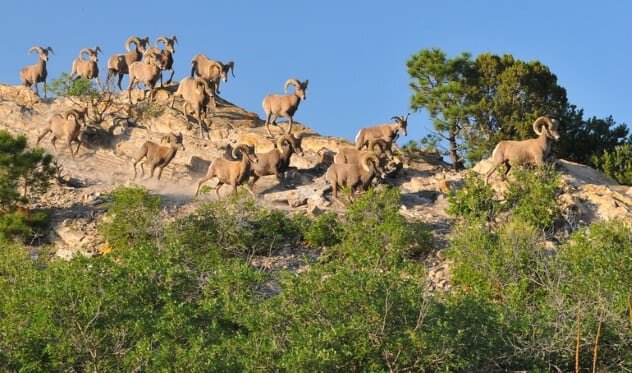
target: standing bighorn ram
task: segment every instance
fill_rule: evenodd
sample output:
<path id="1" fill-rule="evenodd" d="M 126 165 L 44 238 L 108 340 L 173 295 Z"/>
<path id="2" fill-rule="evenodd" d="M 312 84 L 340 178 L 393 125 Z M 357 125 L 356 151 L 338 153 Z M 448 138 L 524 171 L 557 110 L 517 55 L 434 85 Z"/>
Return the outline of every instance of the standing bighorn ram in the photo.
<path id="1" fill-rule="evenodd" d="M 227 160 L 223 158 L 218 158 L 213 161 L 209 167 L 206 175 L 199 180 L 196 192 L 196 196 L 198 195 L 201 185 L 208 180 L 216 176 L 220 180 L 215 188 L 216 195 L 219 199 L 219 189 L 224 184 L 229 184 L 232 188 L 231 193 L 235 192 L 238 185 L 244 184 L 248 179 L 251 173 L 251 167 L 258 162 L 258 158 L 254 153 L 254 147 L 250 147 L 244 144 L 239 144 L 233 150 L 232 155 L 233 159 L 238 157 L 237 152 L 241 153 L 241 159 L 233 161 Z M 254 198 L 255 195 L 250 185 L 246 183 L 246 187 Z"/>
<path id="2" fill-rule="evenodd" d="M 492 166 L 486 174 L 485 181 L 486 185 L 489 178 L 493 173 L 502 163 L 506 165 L 505 177 L 511 168 L 511 163 L 522 165 L 528 164 L 543 165 L 545 162 L 550 152 L 551 146 L 549 139 L 558 140 L 560 136 L 558 131 L 559 123 L 556 119 L 541 116 L 536 119 L 533 124 L 533 129 L 538 136 L 537 138 L 520 141 L 511 141 L 507 140 L 499 142 L 492 153 Z"/>
<path id="3" fill-rule="evenodd" d="M 40 60 L 35 64 L 23 67 L 20 72 L 20 79 L 23 85 L 30 87 L 35 84 L 35 93 L 39 96 L 37 85 L 39 83 L 43 83 L 44 97 L 46 99 L 46 83 L 47 73 L 46 64 L 48 60 L 48 53 L 50 52 L 54 53 L 50 46 L 43 48 L 39 46 L 33 46 L 29 51 L 29 56 L 34 50 L 38 53 Z"/>
<path id="4" fill-rule="evenodd" d="M 160 76 L 163 62 L 160 56 L 151 50 L 147 50 L 144 54 L 144 58 L 143 61 L 136 61 L 129 66 L 129 71 L 130 79 L 128 87 L 128 96 L 130 104 L 132 104 L 131 89 L 136 85 L 140 83 L 144 84 L 146 88 L 149 88 L 150 93 L 149 102 L 153 102 L 154 88 Z M 147 92 L 143 89 L 143 101 L 145 98 Z"/>
<path id="5" fill-rule="evenodd" d="M 252 166 L 252 179 L 249 186 L 254 189 L 254 185 L 260 177 L 268 175 L 275 175 L 278 181 L 280 181 L 285 172 L 288 171 L 291 155 L 295 153 L 300 156 L 304 155 L 301 145 L 301 138 L 297 138 L 292 135 L 284 135 L 278 138 L 275 148 L 265 153 L 257 154 L 258 162 Z"/>
<path id="6" fill-rule="evenodd" d="M 196 54 L 191 61 L 192 66 L 191 69 L 191 78 L 196 75 L 205 79 L 212 83 L 214 88 L 214 93 L 218 95 L 220 94 L 219 87 L 221 81 L 227 82 L 229 70 L 234 78 L 234 62 L 230 61 L 225 64 L 219 61 L 213 60 L 202 54 Z"/>
<path id="7" fill-rule="evenodd" d="M 375 139 L 383 139 L 392 144 L 397 138 L 400 131 L 407 137 L 407 119 L 409 115 L 408 113 L 406 117 L 402 116 L 395 116 L 390 119 L 395 119 L 395 123 L 384 124 L 360 129 L 355 138 L 356 149 L 361 150 L 364 146 L 368 146 L 370 140 Z"/>
<path id="8" fill-rule="evenodd" d="M 368 150 L 359 150 L 355 148 L 347 147 L 340 149 L 334 158 L 334 163 L 340 164 L 349 163 L 354 163 L 359 164 L 362 157 L 368 153 L 374 153 L 379 157 L 381 162 L 387 160 L 393 159 L 393 155 L 391 149 L 391 145 L 392 144 L 381 138 L 376 139 L 371 139 L 368 143 Z"/>
<path id="9" fill-rule="evenodd" d="M 289 85 L 294 85 L 295 89 L 293 94 L 288 94 L 283 95 L 279 94 L 270 94 L 264 97 L 262 104 L 263 109 L 266 115 L 266 121 L 265 123 L 268 134 L 271 138 L 270 123 L 276 124 L 276 119 L 280 117 L 284 117 L 288 119 L 289 123 L 287 134 L 291 133 L 293 121 L 293 116 L 298 108 L 301 101 L 306 99 L 306 92 L 308 84 L 308 80 L 301 82 L 295 79 L 289 79 L 285 82 L 284 89 L 286 93 Z"/>
<path id="10" fill-rule="evenodd" d="M 159 55 L 162 60 L 162 70 L 170 70 L 171 72 L 170 76 L 166 84 L 171 84 L 173 76 L 175 72 L 173 68 L 173 54 L 175 54 L 175 44 L 178 43 L 176 35 L 172 36 L 172 38 L 168 38 L 164 36 L 160 36 L 156 39 L 155 46 L 148 48 Z M 164 49 L 160 49 L 158 45 L 161 41 L 164 45 Z M 161 86 L 163 86 L 163 78 L 161 72 L 160 78 Z"/>
<path id="11" fill-rule="evenodd" d="M 203 137 L 203 117 L 207 110 L 208 105 L 212 101 L 214 102 L 211 88 L 208 82 L 204 79 L 198 77 L 194 79 L 186 77 L 180 82 L 177 91 L 173 94 L 170 107 L 173 108 L 177 96 L 182 96 L 184 100 L 183 111 L 188 124 L 188 105 L 192 106 L 197 120 L 200 127 L 200 137 Z"/>
<path id="12" fill-rule="evenodd" d="M 73 61 L 71 74 L 70 75 L 71 79 L 75 77 L 75 74 L 78 77 L 82 77 L 88 79 L 95 79 L 99 87 L 103 88 L 100 81 L 98 76 L 99 72 L 98 65 L 98 54 L 101 50 L 97 45 L 94 49 L 86 48 L 81 49 L 78 57 Z M 83 59 L 83 54 L 87 54 L 87 59 Z"/>
<path id="13" fill-rule="evenodd" d="M 53 135 L 51 142 L 55 150 L 57 150 L 55 144 L 58 138 L 63 140 L 67 145 L 73 159 L 78 152 L 81 145 L 81 134 L 82 136 L 81 124 L 85 124 L 85 118 L 87 109 L 80 111 L 75 109 L 71 109 L 61 114 L 56 114 L 51 117 L 48 122 L 48 126 L 39 136 L 37 140 L 37 145 L 51 131 Z M 73 141 L 77 142 L 77 147 L 74 153 L 71 144 Z"/>
<path id="14" fill-rule="evenodd" d="M 107 63 L 108 73 L 106 80 L 106 85 L 108 85 L 113 75 L 118 74 L 118 82 L 117 84 L 120 90 L 122 90 L 121 81 L 122 83 L 123 76 L 129 73 L 129 66 L 133 63 L 141 60 L 146 49 L 149 39 L 148 37 L 140 38 L 133 36 L 128 38 L 124 45 L 128 53 L 124 54 L 117 54 L 113 55 L 109 58 Z M 131 50 L 131 44 L 135 44 L 135 50 Z"/>
<path id="15" fill-rule="evenodd" d="M 363 155 L 360 160 L 360 164 L 332 164 L 327 170 L 325 177 L 327 181 L 332 187 L 332 194 L 333 200 L 341 203 L 337 197 L 337 192 L 339 187 L 349 187 L 352 192 L 351 200 L 353 200 L 353 193 L 357 191 L 362 192 L 368 187 L 375 176 L 379 173 L 383 174 L 379 167 L 379 158 L 374 154 L 368 153 Z"/>
<path id="16" fill-rule="evenodd" d="M 136 151 L 133 162 L 134 174 L 134 181 L 137 176 L 136 165 L 141 159 L 146 158 L 140 165 L 141 171 L 141 177 L 144 176 L 144 170 L 143 165 L 147 163 L 150 167 L 150 176 L 146 178 L 148 179 L 152 178 L 156 167 L 158 167 L 159 171 L 157 175 L 157 180 L 160 180 L 163 169 L 167 166 L 176 155 L 178 148 L 184 151 L 183 138 L 182 133 L 178 134 L 171 133 L 167 136 L 162 138 L 161 142 L 166 139 L 169 146 L 163 146 L 151 141 L 147 141 Z"/>

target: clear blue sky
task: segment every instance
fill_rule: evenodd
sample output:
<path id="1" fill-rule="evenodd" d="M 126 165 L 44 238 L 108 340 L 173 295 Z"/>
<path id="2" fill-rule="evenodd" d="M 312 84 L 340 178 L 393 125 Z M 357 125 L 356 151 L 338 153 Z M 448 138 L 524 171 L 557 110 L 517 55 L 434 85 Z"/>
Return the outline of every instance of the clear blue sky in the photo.
<path id="1" fill-rule="evenodd" d="M 560 85 L 566 88 L 570 102 L 585 110 L 585 117 L 613 115 L 617 122 L 632 123 L 632 46 L 630 35 L 632 20 L 632 2 L 624 1 L 388 1 L 201 1 L 197 3 L 182 1 L 127 2 L 102 0 L 98 1 L 11 1 L 3 3 L 2 31 L 4 52 L 0 64 L 0 83 L 19 84 L 19 68 L 36 61 L 36 55 L 26 55 L 32 45 L 52 46 L 56 54 L 49 61 L 49 80 L 70 71 L 72 61 L 81 48 L 99 45 L 103 51 L 100 61 L 102 77 L 108 55 L 124 52 L 124 41 L 131 35 L 150 36 L 152 42 L 159 35 L 177 35 L 180 45 L 176 47 L 175 65 L 177 81 L 188 75 L 192 55 L 202 52 L 215 59 L 235 61 L 235 75 L 222 88 L 222 97 L 262 116 L 261 101 L 266 93 L 282 93 L 284 81 L 290 77 L 310 80 L 307 100 L 302 102 L 295 119 L 310 126 L 322 134 L 353 138 L 360 127 L 389 121 L 391 116 L 408 113 L 411 94 L 405 61 L 421 49 L 439 47 L 451 57 L 467 50 L 475 56 L 480 53 L 510 54 L 521 60 L 540 60 L 556 74 Z M 410 116 L 408 139 L 419 139 L 431 126 L 427 113 L 421 112 Z"/>

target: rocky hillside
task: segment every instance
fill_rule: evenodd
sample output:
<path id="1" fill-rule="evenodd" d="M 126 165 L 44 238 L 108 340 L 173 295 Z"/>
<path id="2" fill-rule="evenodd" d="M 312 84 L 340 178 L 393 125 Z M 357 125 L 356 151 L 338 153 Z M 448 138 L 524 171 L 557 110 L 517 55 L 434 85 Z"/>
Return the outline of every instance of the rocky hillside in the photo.
<path id="1" fill-rule="evenodd" d="M 200 139 L 196 125 L 189 130 L 180 103 L 172 110 L 168 105 L 172 88 L 158 91 L 155 104 L 148 106 L 142 102 L 129 111 L 126 94 L 113 95 L 100 125 L 87 128 L 84 143 L 76 158 L 72 159 L 65 144 L 57 141 L 57 151 L 51 146 L 50 134 L 39 144 L 56 156 L 60 169 L 61 182 L 54 185 L 48 193 L 33 202 L 33 208 L 51 208 L 53 219 L 53 231 L 49 239 L 57 248 L 58 256 L 69 257 L 78 251 L 88 254 L 99 252 L 104 244 L 95 233 L 96 222 L 103 212 L 104 196 L 115 187 L 132 183 L 133 171 L 130 159 L 135 150 L 146 140 L 158 141 L 169 132 L 183 132 L 186 150 L 178 152 L 171 164 L 163 171 L 162 180 L 136 181 L 167 200 L 165 213 L 169 216 L 192 211 L 199 202 L 214 198 L 212 194 L 194 198 L 197 181 L 212 159 L 222 156 L 226 144 L 246 143 L 255 145 L 258 153 L 273 149 L 273 141 L 266 137 L 262 119 L 256 113 L 248 112 L 228 102 L 221 102 L 210 121 L 210 139 Z M 340 208 L 330 203 L 323 177 L 328 161 L 327 152 L 323 158 L 317 152 L 324 148 L 331 154 L 350 143 L 343 139 L 320 135 L 306 126 L 299 124 L 294 129 L 303 135 L 302 146 L 306 154 L 302 157 L 293 156 L 291 166 L 296 168 L 287 187 L 279 186 L 273 176 L 262 178 L 256 186 L 262 203 L 285 210 L 306 210 L 315 212 Z M 422 155 L 414 159 L 402 159 L 396 167 L 397 171 L 386 183 L 400 187 L 402 194 L 402 214 L 409 218 L 423 221 L 433 226 L 439 247 L 445 244 L 452 220 L 445 212 L 446 205 L 444 176 L 451 188 L 458 188 L 465 174 L 452 172 L 437 156 Z M 621 186 L 589 167 L 561 160 L 558 164 L 565 185 L 560 199 L 571 226 L 581 226 L 600 219 L 626 219 L 632 221 L 632 189 Z M 49 116 L 77 107 L 77 99 L 63 98 L 41 100 L 26 88 L 0 85 L 0 127 L 14 134 L 26 134 L 31 145 L 35 146 L 37 136 L 46 127 Z M 485 173 L 487 164 L 484 160 L 474 170 Z M 442 266 L 437 260 L 432 260 L 430 266 Z M 135 92 L 134 100 L 139 100 L 139 92 Z"/>

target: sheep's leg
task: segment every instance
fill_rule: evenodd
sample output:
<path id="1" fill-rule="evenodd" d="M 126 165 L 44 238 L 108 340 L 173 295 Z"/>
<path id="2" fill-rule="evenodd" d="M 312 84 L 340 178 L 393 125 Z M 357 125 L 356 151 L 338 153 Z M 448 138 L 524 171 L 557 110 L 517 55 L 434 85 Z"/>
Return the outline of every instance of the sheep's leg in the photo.
<path id="1" fill-rule="evenodd" d="M 128 94 L 129 104 L 132 105 L 131 91 L 133 87 L 135 82 L 134 79 L 130 78 L 130 80 L 127 91 L 128 91 Z"/>
<path id="2" fill-rule="evenodd" d="M 141 179 L 144 175 L 144 167 L 145 161 L 144 161 L 140 163 L 141 173 Z"/>
<path id="3" fill-rule="evenodd" d="M 45 80 L 43 83 L 44 98 L 46 98 L 47 94 L 47 85 Z"/>
<path id="4" fill-rule="evenodd" d="M 504 173 L 503 177 L 506 178 L 511 168 L 511 164 L 507 161 L 503 164 L 505 164 L 506 169 Z"/>
<path id="5" fill-rule="evenodd" d="M 34 84 L 35 88 L 35 92 L 38 97 L 39 97 L 39 93 L 37 85 L 37 83 Z"/>
<path id="6" fill-rule="evenodd" d="M 198 183 L 195 195 L 197 196 L 199 193 L 200 188 L 203 183 L 207 181 L 214 176 L 205 175 L 205 176 L 201 178 L 198 182 Z"/>
<path id="7" fill-rule="evenodd" d="M 98 77 L 95 77 L 95 80 L 101 91 L 105 91 L 105 88 L 102 83 Z"/>
<path id="8" fill-rule="evenodd" d="M 120 91 L 122 91 L 122 83 L 121 85 L 123 77 L 124 74 L 120 73 L 118 75 L 118 86 Z"/>
<path id="9" fill-rule="evenodd" d="M 185 101 L 183 105 L 183 111 L 185 118 L 185 119 L 187 122 L 187 130 L 190 130 L 192 127 L 189 121 L 188 114 L 188 103 Z"/>
<path id="10" fill-rule="evenodd" d="M 51 140 L 51 142 L 55 151 L 57 151 L 56 146 L 55 144 L 57 139 L 55 135 L 54 134 Z"/>
<path id="11" fill-rule="evenodd" d="M 228 194 L 231 195 L 233 194 L 236 193 L 237 189 L 237 184 L 235 183 L 236 184 L 231 184 L 231 192 Z"/>
<path id="12" fill-rule="evenodd" d="M 144 180 L 148 180 L 151 179 L 154 175 L 155 168 L 158 166 L 156 164 L 152 164 L 150 170 L 150 175 Z"/>
<path id="13" fill-rule="evenodd" d="M 72 141 L 70 138 L 67 142 L 67 145 L 70 152 L 72 158 L 74 159 L 75 155 L 75 153 L 73 153 L 73 149 L 71 143 L 72 145 Z"/>
<path id="14" fill-rule="evenodd" d="M 254 190 L 255 183 L 258 181 L 259 177 L 258 175 L 253 173 L 252 178 L 252 180 L 248 182 L 251 188 Z"/>
<path id="15" fill-rule="evenodd" d="M 288 130 L 286 134 L 291 134 L 292 127 L 293 121 L 292 116 L 287 117 L 289 118 L 289 123 Z"/>
<path id="16" fill-rule="evenodd" d="M 270 123 L 272 122 L 272 118 L 274 117 L 272 113 L 269 113 L 266 119 L 266 129 L 269 137 L 273 137 L 271 132 L 270 129 Z"/>
<path id="17" fill-rule="evenodd" d="M 166 165 L 165 166 L 159 167 L 159 170 L 157 176 L 157 180 L 159 181 L 161 177 L 161 175 L 163 171 L 163 170 Z"/>
<path id="18" fill-rule="evenodd" d="M 139 161 L 134 161 L 133 164 L 134 173 L 134 177 L 133 180 L 136 180 L 137 174 L 136 165 L 138 162 Z"/>
<path id="19" fill-rule="evenodd" d="M 36 145 L 39 145 L 40 141 L 50 132 L 52 131 L 50 130 L 52 129 L 48 128 L 41 134 L 40 135 L 37 140 Z"/>
<path id="20" fill-rule="evenodd" d="M 253 198 L 257 199 L 255 198 L 257 197 L 249 183 L 246 183 L 245 185 L 247 189 L 253 197 Z M 233 189 L 236 190 L 236 187 Z"/>
<path id="21" fill-rule="evenodd" d="M 172 67 L 172 69 L 170 69 L 171 73 L 169 78 L 166 84 L 171 84 L 173 76 L 174 76 L 175 71 Z"/>
<path id="22" fill-rule="evenodd" d="M 224 183 L 221 181 L 216 185 L 215 190 L 217 198 L 218 199 L 220 198 L 219 191 L 219 190 Z"/>

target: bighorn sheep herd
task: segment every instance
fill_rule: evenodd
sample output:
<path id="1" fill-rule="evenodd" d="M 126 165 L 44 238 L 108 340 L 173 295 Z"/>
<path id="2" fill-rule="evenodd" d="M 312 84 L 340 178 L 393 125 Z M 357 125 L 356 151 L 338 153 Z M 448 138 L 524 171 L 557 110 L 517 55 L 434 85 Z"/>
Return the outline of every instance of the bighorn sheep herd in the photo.
<path id="1" fill-rule="evenodd" d="M 109 90 L 112 78 L 118 74 L 117 86 L 122 91 L 121 83 L 124 75 L 130 75 L 127 90 L 128 102 L 132 105 L 132 89 L 141 82 L 149 92 L 149 104 L 153 101 L 158 79 L 162 88 L 172 92 L 170 108 L 174 109 L 175 100 L 180 97 L 183 102 L 183 112 L 188 124 L 189 108 L 193 110 L 202 139 L 206 114 L 217 109 L 220 82 L 227 82 L 229 73 L 234 77 L 234 61 L 224 63 L 197 53 L 191 60 L 190 76 L 180 80 L 175 89 L 164 87 L 162 73 L 168 69 L 171 73 L 165 85 L 170 85 L 174 75 L 174 56 L 177 37 L 159 36 L 151 47 L 148 37 L 131 36 L 125 42 L 126 54 L 113 54 L 108 60 L 106 84 L 102 85 L 99 79 L 98 53 L 102 52 L 99 46 L 81 49 L 78 56 L 72 63 L 70 78 L 94 79 L 102 90 Z M 269 137 L 273 137 L 270 127 L 280 116 L 287 119 L 289 128 L 276 138 L 274 149 L 257 154 L 254 146 L 243 144 L 227 148 L 227 153 L 211 162 L 206 174 L 198 180 L 195 195 L 199 193 L 203 183 L 213 178 L 219 179 L 214 191 L 218 198 L 221 185 L 231 185 L 231 193 L 243 184 L 253 196 L 256 182 L 263 176 L 274 175 L 279 183 L 284 183 L 293 153 L 303 158 L 302 137 L 292 135 L 293 118 L 301 102 L 306 99 L 308 81 L 291 78 L 284 83 L 285 94 L 268 94 L 263 98 L 262 107 L 265 114 L 265 128 Z M 387 162 L 393 159 L 393 147 L 400 134 L 407 136 L 408 115 L 391 117 L 395 122 L 362 128 L 358 131 L 353 145 L 339 149 L 325 173 L 325 180 L 332 186 L 332 200 L 339 202 L 338 194 L 339 188 L 348 187 L 352 194 L 364 192 L 378 175 L 384 178 Z M 557 120 L 542 116 L 533 121 L 533 129 L 539 137 L 522 141 L 500 141 L 493 151 L 491 167 L 485 176 L 485 184 L 502 163 L 506 166 L 505 176 L 513 164 L 545 164 L 551 149 L 550 140 L 559 140 L 559 124 Z M 136 165 L 141 162 L 141 177 L 145 175 L 144 164 L 150 167 L 149 180 L 159 168 L 156 180 L 160 180 L 163 170 L 174 158 L 178 150 L 184 150 L 183 135 L 171 133 L 160 140 L 168 145 L 147 141 L 138 148 L 132 158 L 134 181 L 137 176 Z M 46 127 L 37 137 L 37 145 L 51 131 L 53 149 L 58 138 L 66 143 L 73 159 L 79 153 L 87 114 L 86 110 L 70 110 L 51 116 Z M 53 51 L 51 47 L 34 46 L 28 51 L 38 53 L 39 61 L 20 70 L 20 79 L 23 85 L 34 88 L 35 93 L 39 95 L 37 84 L 42 82 L 45 98 L 48 54 Z M 76 150 L 71 149 L 73 141 L 77 143 Z M 294 87 L 293 92 L 287 93 L 290 86 Z M 143 90 L 143 101 L 147 94 Z"/>

